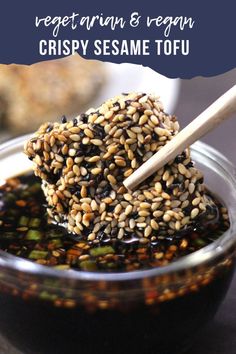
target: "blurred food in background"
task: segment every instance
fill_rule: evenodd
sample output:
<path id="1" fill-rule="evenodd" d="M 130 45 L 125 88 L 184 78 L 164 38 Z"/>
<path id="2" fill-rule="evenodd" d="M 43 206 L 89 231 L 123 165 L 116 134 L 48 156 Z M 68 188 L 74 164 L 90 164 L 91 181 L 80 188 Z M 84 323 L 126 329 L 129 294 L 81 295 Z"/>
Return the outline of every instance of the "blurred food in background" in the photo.
<path id="1" fill-rule="evenodd" d="M 0 65 L 0 127 L 12 135 L 17 135 L 35 130 L 42 122 L 58 120 L 64 114 L 70 116 L 77 115 L 82 111 L 87 109 L 93 99 L 95 99 L 106 80 L 106 71 L 103 63 L 96 61 L 85 60 L 78 55 L 74 55 L 66 58 L 34 64 L 30 66 L 20 65 Z"/>
<path id="2" fill-rule="evenodd" d="M 147 92 L 159 95 L 168 113 L 173 113 L 177 101 L 180 84 L 179 79 L 170 79 L 161 75 L 149 68 L 134 64 L 126 63 L 119 64 L 82 59 L 79 55 L 75 55 L 65 58 L 51 61 L 41 62 L 30 66 L 24 65 L 0 65 L 0 142 L 5 141 L 11 137 L 35 131 L 43 122 L 50 121 L 59 121 L 64 114 L 68 118 L 72 118 L 92 107 L 98 106 L 112 96 L 125 92 Z"/>

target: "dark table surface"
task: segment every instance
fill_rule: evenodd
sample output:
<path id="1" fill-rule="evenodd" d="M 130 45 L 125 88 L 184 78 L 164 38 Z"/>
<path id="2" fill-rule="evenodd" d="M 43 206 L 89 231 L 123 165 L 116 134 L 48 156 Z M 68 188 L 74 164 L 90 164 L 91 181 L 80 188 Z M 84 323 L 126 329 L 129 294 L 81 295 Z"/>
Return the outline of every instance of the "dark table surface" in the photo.
<path id="1" fill-rule="evenodd" d="M 225 300 L 215 318 L 203 331 L 198 341 L 188 354 L 236 354 L 236 348 L 236 274 Z M 183 127 L 194 118 L 219 96 L 236 83 L 236 69 L 225 74 L 210 78 L 204 78 L 200 77 L 189 80 L 182 80 L 179 98 L 175 113 Z M 203 140 L 216 148 L 224 154 L 236 165 L 236 116 L 223 124 L 213 132 L 207 135 Z M 0 336 L 0 354 L 22 354 L 13 348 Z"/>

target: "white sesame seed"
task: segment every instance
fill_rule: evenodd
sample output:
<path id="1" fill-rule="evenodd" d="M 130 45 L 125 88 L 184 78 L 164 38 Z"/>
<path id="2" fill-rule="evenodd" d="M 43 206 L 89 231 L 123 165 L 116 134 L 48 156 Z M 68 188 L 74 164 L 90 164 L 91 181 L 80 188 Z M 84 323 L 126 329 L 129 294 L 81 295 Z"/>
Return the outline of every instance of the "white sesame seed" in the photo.
<path id="1" fill-rule="evenodd" d="M 199 209 L 198 208 L 194 208 L 193 210 L 192 208 L 191 215 L 191 219 L 193 219 L 197 217 L 199 213 Z"/>

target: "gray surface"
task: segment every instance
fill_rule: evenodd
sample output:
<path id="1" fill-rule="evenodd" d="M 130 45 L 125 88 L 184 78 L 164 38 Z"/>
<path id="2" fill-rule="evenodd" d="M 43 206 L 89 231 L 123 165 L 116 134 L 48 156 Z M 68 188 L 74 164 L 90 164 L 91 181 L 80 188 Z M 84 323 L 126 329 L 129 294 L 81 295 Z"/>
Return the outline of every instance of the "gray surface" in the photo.
<path id="1" fill-rule="evenodd" d="M 183 127 L 199 114 L 217 98 L 236 83 L 236 69 L 223 75 L 211 78 L 195 78 L 191 80 L 183 80 L 178 103 L 175 113 Z M 204 331 L 193 349 L 188 354 L 236 354 L 236 313 L 235 309 L 236 305 L 236 274 L 232 284 L 224 302 L 215 318 Z M 236 115 L 208 135 L 203 139 L 206 143 L 210 144 L 224 154 L 236 165 Z"/>
<path id="2" fill-rule="evenodd" d="M 183 127 L 210 105 L 213 101 L 234 85 L 236 84 L 236 70 L 233 70 L 228 73 L 211 78 L 202 78 L 200 77 L 189 80 L 182 80 L 179 100 L 175 112 L 181 124 L 181 127 Z M 210 144 L 219 150 L 224 154 L 236 165 L 236 115 L 229 120 L 226 121 L 219 127 L 209 134 L 202 140 Z"/>
<path id="3" fill-rule="evenodd" d="M 188 354 L 236 354 L 236 315 L 235 311 L 236 303 L 236 275 L 224 302 L 214 320 L 203 332 L 198 341 Z M 223 75 L 211 78 L 195 78 L 191 80 L 183 80 L 182 82 L 179 100 L 175 113 L 179 119 L 183 127 L 194 118 L 219 96 L 236 83 L 236 69 Z M 226 155 L 236 165 L 236 116 L 226 122 L 213 132 L 209 134 L 203 140 L 216 148 Z M 0 354 L 20 354 L 19 352 L 10 348 L 0 336 Z"/>

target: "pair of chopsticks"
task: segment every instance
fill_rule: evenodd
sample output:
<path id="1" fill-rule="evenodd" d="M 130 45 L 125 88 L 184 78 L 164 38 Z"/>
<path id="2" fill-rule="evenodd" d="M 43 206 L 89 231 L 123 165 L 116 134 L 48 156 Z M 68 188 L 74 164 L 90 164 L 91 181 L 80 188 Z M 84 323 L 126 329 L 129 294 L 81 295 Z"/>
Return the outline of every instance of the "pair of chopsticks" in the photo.
<path id="1" fill-rule="evenodd" d="M 132 190 L 142 182 L 165 165 L 192 144 L 212 130 L 236 112 L 236 85 L 235 85 L 218 99 L 181 131 L 161 149 L 135 171 L 123 182 L 126 188 Z"/>

